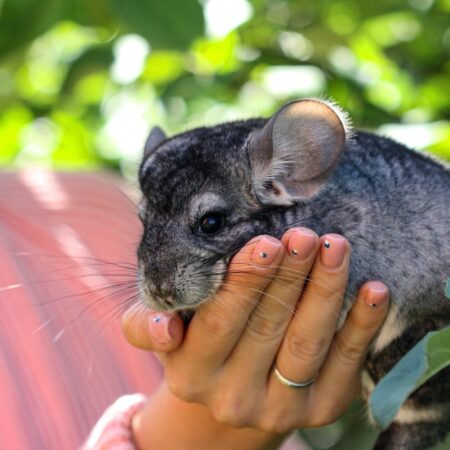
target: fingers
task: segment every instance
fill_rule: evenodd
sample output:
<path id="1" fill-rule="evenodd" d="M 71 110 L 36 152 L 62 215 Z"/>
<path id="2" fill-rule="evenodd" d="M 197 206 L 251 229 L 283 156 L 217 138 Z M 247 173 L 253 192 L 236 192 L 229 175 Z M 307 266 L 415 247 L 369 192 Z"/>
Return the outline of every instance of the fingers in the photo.
<path id="1" fill-rule="evenodd" d="M 232 259 L 223 285 L 212 301 L 204 303 L 195 314 L 183 340 L 183 326 L 178 316 L 157 315 L 134 306 L 125 315 L 123 321 L 124 332 L 128 340 L 139 347 L 165 353 L 166 380 L 171 391 L 182 400 L 204 403 L 221 420 L 242 426 L 257 426 L 263 429 L 290 429 L 294 427 L 317 426 L 334 420 L 352 400 L 359 388 L 359 372 L 369 344 L 385 317 L 388 292 L 386 286 L 379 282 L 369 282 L 363 286 L 353 307 L 340 331 L 336 334 L 336 327 L 347 283 L 351 248 L 342 236 L 330 234 L 319 239 L 309 230 L 295 229 L 286 233 L 281 242 L 271 237 L 259 237 L 252 240 Z M 269 370 L 275 360 L 280 372 L 289 379 L 300 382 L 316 377 L 316 381 L 310 388 L 294 390 L 282 385 Z"/>
<path id="2" fill-rule="evenodd" d="M 249 319 L 248 324 L 229 360 L 229 366 L 232 371 L 234 365 L 250 373 L 249 378 L 255 380 L 259 378 L 263 383 L 267 382 L 265 378 L 255 376 L 260 372 L 268 373 L 270 369 L 286 330 L 295 311 L 298 300 L 309 272 L 313 263 L 319 242 L 318 236 L 310 230 L 305 228 L 296 228 L 289 231 L 283 236 L 282 241 L 286 249 L 281 265 L 271 281 Z M 247 355 L 253 355 L 250 360 Z"/>
<path id="3" fill-rule="evenodd" d="M 212 301 L 204 304 L 193 317 L 183 342 L 178 349 L 166 354 L 166 378 L 170 391 L 182 400 L 205 404 L 216 419 L 235 426 L 254 426 L 269 430 L 287 430 L 295 427 L 316 426 L 331 422 L 342 413 L 354 397 L 359 388 L 358 374 L 368 346 L 386 314 L 387 289 L 382 283 L 372 282 L 364 285 L 340 332 L 335 331 L 347 283 L 351 248 L 342 236 L 330 234 L 319 239 L 311 232 L 296 229 L 286 233 L 281 243 L 274 238 L 262 237 L 254 239 L 237 254 L 231 263 L 223 286 Z M 316 382 L 306 389 L 292 390 L 281 384 L 270 371 L 274 359 L 282 375 L 298 383 L 316 377 Z M 312 266 L 305 288 L 305 276 Z M 291 312 L 296 306 L 296 314 L 291 318 Z"/>
<path id="4" fill-rule="evenodd" d="M 303 293 L 295 315 L 288 328 L 276 360 L 276 364 L 280 372 L 289 379 L 299 382 L 303 382 L 316 377 L 325 358 L 336 329 L 336 323 L 339 316 L 348 278 L 348 271 L 350 256 L 350 246 L 343 236 L 332 234 L 327 234 L 320 239 L 320 248 L 307 285 Z M 278 392 L 280 385 L 279 380 L 274 379 L 276 374 L 272 374 L 272 380 Z M 284 386 L 282 392 L 287 392 Z"/>
<path id="5" fill-rule="evenodd" d="M 130 307 L 122 316 L 122 330 L 129 343 L 136 347 L 147 350 L 164 353 L 172 351 L 179 347 L 183 338 L 183 324 L 177 313 L 157 313 L 147 309 L 138 303 Z"/>
<path id="6" fill-rule="evenodd" d="M 325 411 L 330 410 L 330 405 L 341 406 L 342 411 L 360 391 L 360 370 L 364 362 L 370 343 L 381 326 L 388 311 L 389 289 L 379 281 L 370 281 L 363 285 L 343 327 L 336 335 L 326 361 L 321 370 L 320 377 L 317 382 L 318 393 L 317 398 L 321 400 L 315 405 L 318 411 Z M 342 380 L 339 390 L 335 388 L 336 380 Z"/>
<path id="7" fill-rule="evenodd" d="M 176 364 L 176 360 L 182 360 L 185 371 L 189 372 L 200 378 L 205 377 L 220 369 L 234 347 L 247 323 L 248 318 L 255 307 L 269 282 L 276 271 L 283 255 L 283 246 L 277 239 L 267 236 L 262 236 L 253 239 L 235 256 L 229 266 L 227 275 L 221 288 L 213 300 L 202 305 L 194 316 L 188 329 L 183 343 L 179 350 L 170 355 L 171 361 Z"/>

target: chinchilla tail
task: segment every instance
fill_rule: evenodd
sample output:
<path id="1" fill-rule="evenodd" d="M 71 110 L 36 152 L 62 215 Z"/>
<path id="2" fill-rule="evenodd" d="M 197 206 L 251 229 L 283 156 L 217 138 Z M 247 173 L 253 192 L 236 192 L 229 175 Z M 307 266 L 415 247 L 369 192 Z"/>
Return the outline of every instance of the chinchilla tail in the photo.
<path id="1" fill-rule="evenodd" d="M 445 439 L 446 435 L 450 430 L 450 422 L 446 420 L 437 422 L 420 422 L 408 424 L 396 423 L 391 424 L 388 429 L 381 433 L 375 443 L 373 450 L 424 450 L 429 449 Z"/>

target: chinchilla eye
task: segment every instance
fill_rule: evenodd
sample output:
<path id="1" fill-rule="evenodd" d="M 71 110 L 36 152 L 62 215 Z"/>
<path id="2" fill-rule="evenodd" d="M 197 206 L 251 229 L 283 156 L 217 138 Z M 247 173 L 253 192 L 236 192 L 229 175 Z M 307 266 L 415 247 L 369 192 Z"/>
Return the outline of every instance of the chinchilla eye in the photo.
<path id="1" fill-rule="evenodd" d="M 213 234 L 217 232 L 222 228 L 224 221 L 224 216 L 221 214 L 215 213 L 211 213 L 202 217 L 199 223 L 198 229 L 201 233 L 208 234 Z"/>

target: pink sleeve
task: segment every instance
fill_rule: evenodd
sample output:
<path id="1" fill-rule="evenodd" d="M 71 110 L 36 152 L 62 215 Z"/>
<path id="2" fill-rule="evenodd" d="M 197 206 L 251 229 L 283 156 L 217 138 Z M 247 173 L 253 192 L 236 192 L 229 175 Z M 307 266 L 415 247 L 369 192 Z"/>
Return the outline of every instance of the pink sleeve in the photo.
<path id="1" fill-rule="evenodd" d="M 131 395 L 126 395 L 121 397 L 105 411 L 91 432 L 88 438 L 84 444 L 79 450 L 137 450 L 132 437 L 131 424 L 134 414 L 141 409 L 147 400 L 145 396 L 141 394 L 135 394 Z M 299 437 L 297 433 L 292 433 L 290 437 L 284 441 L 279 450 L 309 450 L 309 448 Z"/>
<path id="2" fill-rule="evenodd" d="M 136 447 L 133 441 L 131 426 L 133 415 L 142 408 L 148 398 L 141 394 L 124 395 L 116 400 L 103 414 L 92 430 L 88 438 L 79 450 L 135 450 Z"/>

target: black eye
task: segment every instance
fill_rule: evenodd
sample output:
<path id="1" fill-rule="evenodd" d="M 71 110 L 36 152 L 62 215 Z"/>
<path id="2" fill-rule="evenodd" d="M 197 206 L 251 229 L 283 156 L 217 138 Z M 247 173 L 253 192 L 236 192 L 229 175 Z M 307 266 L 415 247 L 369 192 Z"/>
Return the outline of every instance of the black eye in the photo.
<path id="1" fill-rule="evenodd" d="M 199 231 L 205 234 L 213 234 L 217 232 L 222 228 L 224 221 L 224 216 L 220 214 L 216 213 L 212 213 L 206 215 L 200 220 L 198 228 Z"/>

